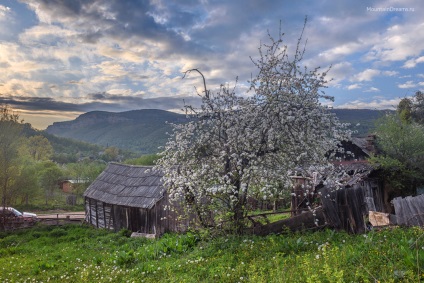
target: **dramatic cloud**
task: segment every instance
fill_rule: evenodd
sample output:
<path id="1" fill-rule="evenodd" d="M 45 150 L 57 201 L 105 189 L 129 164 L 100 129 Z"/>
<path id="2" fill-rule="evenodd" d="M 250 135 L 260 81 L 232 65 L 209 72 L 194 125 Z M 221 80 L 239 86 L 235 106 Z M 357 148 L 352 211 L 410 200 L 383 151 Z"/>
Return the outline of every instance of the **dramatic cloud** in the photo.
<path id="1" fill-rule="evenodd" d="M 401 7 L 395 0 L 323 2 L 308 0 L 299 2 L 281 1 L 210 0 L 169 1 L 159 0 L 144 1 L 96 0 L 75 1 L 61 0 L 18 0 L 0 4 L 0 102 L 11 104 L 23 111 L 38 111 L 54 120 L 54 112 L 70 115 L 92 110 L 108 110 L 119 111 L 151 107 L 170 110 L 179 110 L 183 99 L 188 103 L 202 87 L 201 77 L 191 74 L 183 80 L 182 73 L 192 68 L 199 68 L 206 77 L 209 89 L 216 90 L 222 83 L 238 84 L 238 93 L 245 94 L 249 88 L 248 81 L 257 71 L 250 58 L 258 59 L 258 44 L 268 42 L 268 33 L 278 40 L 279 29 L 285 34 L 283 39 L 292 57 L 307 14 L 308 22 L 299 46 L 306 49 L 304 64 L 310 69 L 321 67 L 323 71 L 330 69 L 327 77 L 329 81 L 326 93 L 335 97 L 335 106 L 372 102 L 384 104 L 404 95 L 404 88 L 422 87 L 419 74 L 424 74 L 424 22 L 419 9 L 422 5 L 419 0 L 408 0 L 400 5 L 408 10 L 378 12 L 378 7 Z M 373 100 L 369 92 L 378 92 L 385 95 L 385 99 Z M 401 79 L 409 76 L 406 82 Z"/>

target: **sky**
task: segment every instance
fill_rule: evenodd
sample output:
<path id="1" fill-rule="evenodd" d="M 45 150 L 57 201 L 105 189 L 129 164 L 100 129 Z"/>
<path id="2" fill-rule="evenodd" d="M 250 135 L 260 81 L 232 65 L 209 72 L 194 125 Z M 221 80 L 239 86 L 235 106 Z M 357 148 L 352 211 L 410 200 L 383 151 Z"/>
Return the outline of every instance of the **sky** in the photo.
<path id="1" fill-rule="evenodd" d="M 248 81 L 257 70 L 252 61 L 258 58 L 260 44 L 269 42 L 269 34 L 277 39 L 280 31 L 284 33 L 283 40 L 292 55 L 307 16 L 307 22 L 303 37 L 306 47 L 303 64 L 309 68 L 321 67 L 324 71 L 330 67 L 326 94 L 335 97 L 331 107 L 342 108 L 393 109 L 402 98 L 412 96 L 416 91 L 424 89 L 424 3 L 420 0 L 345 1 L 285 0 L 83 0 L 0 0 L 0 104 L 8 105 L 35 128 L 43 129 L 54 122 L 75 119 L 78 115 L 90 111 L 103 111 L 118 112 L 139 109 L 160 109 L 179 112 L 185 104 L 197 104 L 199 100 L 194 87 L 201 88 L 201 76 L 192 72 L 183 79 L 183 72 L 196 67 L 204 74 L 209 90 L 214 91 L 221 84 L 237 85 L 237 93 L 248 95 Z"/>

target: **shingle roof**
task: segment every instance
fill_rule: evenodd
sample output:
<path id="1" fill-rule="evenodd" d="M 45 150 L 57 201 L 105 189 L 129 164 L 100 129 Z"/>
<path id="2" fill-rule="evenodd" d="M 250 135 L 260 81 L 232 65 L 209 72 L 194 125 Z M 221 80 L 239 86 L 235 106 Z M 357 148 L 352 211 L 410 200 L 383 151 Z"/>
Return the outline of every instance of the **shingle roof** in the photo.
<path id="1" fill-rule="evenodd" d="M 375 137 L 372 135 L 370 135 L 365 138 L 352 137 L 351 142 L 357 146 L 369 157 L 376 151 L 375 147 L 374 142 Z"/>
<path id="2" fill-rule="evenodd" d="M 153 167 L 128 165 L 115 163 L 110 163 L 107 167 L 85 191 L 84 196 L 89 198 L 98 200 L 106 203 L 131 207 L 148 208 L 152 208 L 156 202 L 163 197 L 165 190 L 162 184 L 161 179 L 163 175 L 161 172 L 153 170 Z"/>

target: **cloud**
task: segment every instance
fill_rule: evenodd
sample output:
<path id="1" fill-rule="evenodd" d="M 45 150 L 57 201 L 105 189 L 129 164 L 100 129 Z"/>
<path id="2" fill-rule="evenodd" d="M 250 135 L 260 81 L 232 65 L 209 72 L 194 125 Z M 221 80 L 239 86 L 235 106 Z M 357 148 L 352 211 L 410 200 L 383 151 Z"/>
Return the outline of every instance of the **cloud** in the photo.
<path id="1" fill-rule="evenodd" d="M 361 82 L 366 81 L 371 81 L 375 76 L 380 75 L 381 71 L 374 69 L 367 69 L 353 76 L 352 80 L 355 81 Z"/>
<path id="2" fill-rule="evenodd" d="M 398 104 L 399 104 L 400 98 L 392 99 L 381 99 L 377 98 L 370 101 L 358 100 L 351 101 L 347 103 L 343 104 L 337 106 L 337 108 L 348 109 L 375 109 L 379 110 L 390 109 L 395 109 Z"/>
<path id="3" fill-rule="evenodd" d="M 366 56 L 367 60 L 394 61 L 402 61 L 410 57 L 418 56 L 424 49 L 424 22 L 420 21 L 416 21 L 413 13 L 409 13 L 410 21 L 405 21 L 401 24 L 397 23 L 390 26 L 383 32 L 375 36 L 375 43 Z M 418 3 L 414 4 L 418 6 Z"/>
<path id="4" fill-rule="evenodd" d="M 361 88 L 361 85 L 359 84 L 350 84 L 352 85 L 348 85 L 347 88 L 348 90 L 352 90 L 356 89 Z"/>
<path id="5" fill-rule="evenodd" d="M 406 69 L 413 68 L 417 65 L 417 64 L 422 63 L 424 62 L 424 56 L 422 56 L 417 58 L 411 59 L 409 60 L 404 63 L 403 68 L 408 68 Z"/>
<path id="6" fill-rule="evenodd" d="M 164 97 L 148 98 L 119 95 L 114 95 L 104 92 L 102 93 L 92 93 L 86 96 L 87 102 L 79 103 L 76 101 L 68 101 L 68 102 L 56 100 L 50 97 L 22 97 L 0 96 L 0 104 L 5 104 L 9 105 L 13 108 L 17 108 L 26 111 L 42 111 L 65 112 L 71 112 L 80 113 L 98 110 L 117 112 L 118 111 L 126 111 L 134 109 L 151 109 L 174 110 L 183 109 L 185 104 L 192 105 L 197 108 L 200 104 L 200 98 L 196 96 L 190 97 Z"/>
<path id="7" fill-rule="evenodd" d="M 336 60 L 344 57 L 344 56 L 352 54 L 364 48 L 364 45 L 359 42 L 348 42 L 350 43 L 343 44 L 324 51 L 317 56 L 319 56 L 326 61 L 330 62 L 334 62 Z"/>
<path id="8" fill-rule="evenodd" d="M 328 84 L 333 86 L 338 85 L 344 80 L 348 77 L 353 74 L 354 71 L 351 63 L 349 62 L 339 62 L 341 63 L 334 64 L 331 68 L 327 76 L 333 80 Z"/>
<path id="9" fill-rule="evenodd" d="M 384 71 L 381 73 L 385 76 L 390 76 L 390 77 L 398 75 L 400 73 L 397 71 Z"/>
<path id="10" fill-rule="evenodd" d="M 402 89 L 413 88 L 417 86 L 417 84 L 412 81 L 408 81 L 403 84 L 398 84 L 398 87 Z"/>
<path id="11" fill-rule="evenodd" d="M 259 58 L 258 49 L 259 44 L 269 42 L 268 33 L 278 39 L 280 20 L 284 43 L 288 48 L 289 57 L 292 58 L 305 15 L 309 17 L 300 48 L 307 39 L 306 52 L 301 63 L 311 70 L 320 65 L 324 71 L 331 65 L 327 78 L 333 80 L 328 83 L 327 93 L 343 100 L 365 97 L 370 100 L 369 94 L 378 90 L 388 98 L 403 95 L 389 89 L 400 91 L 397 86 L 407 84 L 393 80 L 410 75 L 407 68 L 400 67 L 413 65 L 417 74 L 423 74 L 421 61 L 424 49 L 424 22 L 418 12 L 412 13 L 387 13 L 367 12 L 366 7 L 376 4 L 369 0 L 362 1 L 359 5 L 352 1 L 343 1 L 339 3 L 310 1 L 297 2 L 283 1 L 250 1 L 238 0 L 230 1 L 212 0 L 165 1 L 161 0 L 143 1 L 94 0 L 78 1 L 56 0 L 21 0 L 8 2 L 12 8 L 6 12 L 9 21 L 0 20 L 5 28 L 0 30 L 0 66 L 4 70 L 0 75 L 0 92 L 21 103 L 36 104 L 28 98 L 51 98 L 53 104 L 60 108 L 60 102 L 78 105 L 77 109 L 113 109 L 132 109 L 148 105 L 159 108 L 178 109 L 175 101 L 195 95 L 194 85 L 201 91 L 203 82 L 199 76 L 191 75 L 182 80 L 182 72 L 192 68 L 199 68 L 206 77 L 208 88 L 214 91 L 223 83 L 233 83 L 238 76 L 238 93 L 244 95 L 249 87 L 248 80 L 258 72 L 250 58 L 254 61 Z M 379 5 L 397 6 L 395 0 L 382 0 Z M 419 0 L 408 0 L 407 5 L 419 7 Z M 349 90 L 349 96 L 344 96 L 341 90 Z"/>
<path id="12" fill-rule="evenodd" d="M 375 87 L 371 87 L 363 91 L 366 92 L 378 92 L 381 90 Z"/>
<path id="13" fill-rule="evenodd" d="M 5 20 L 8 15 L 9 15 L 11 11 L 10 7 L 4 6 L 5 5 L 0 5 L 0 21 L 1 21 Z"/>

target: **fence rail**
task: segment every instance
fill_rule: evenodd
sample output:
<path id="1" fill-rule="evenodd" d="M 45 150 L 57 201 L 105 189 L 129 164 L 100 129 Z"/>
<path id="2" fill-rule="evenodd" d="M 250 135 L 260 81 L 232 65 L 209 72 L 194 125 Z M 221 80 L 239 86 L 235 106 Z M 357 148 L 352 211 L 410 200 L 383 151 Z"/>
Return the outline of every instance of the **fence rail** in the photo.
<path id="1" fill-rule="evenodd" d="M 38 222 L 43 224 L 54 225 L 60 225 L 70 223 L 76 223 L 81 222 L 85 220 L 85 213 L 83 212 L 78 212 L 74 213 L 54 213 L 50 214 L 38 215 Z"/>

